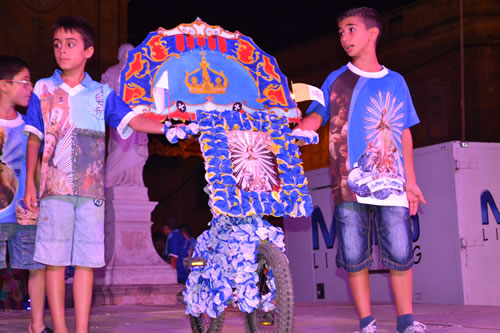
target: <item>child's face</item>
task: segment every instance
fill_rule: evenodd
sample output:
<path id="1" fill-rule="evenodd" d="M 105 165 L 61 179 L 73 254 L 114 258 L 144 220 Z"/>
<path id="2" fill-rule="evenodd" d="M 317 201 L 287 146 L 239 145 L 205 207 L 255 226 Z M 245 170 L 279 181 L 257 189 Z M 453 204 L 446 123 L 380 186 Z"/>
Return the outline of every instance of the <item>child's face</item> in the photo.
<path id="1" fill-rule="evenodd" d="M 374 52 L 375 48 L 371 49 L 371 42 L 375 42 L 377 40 L 373 40 L 374 30 L 375 28 L 367 29 L 362 18 L 358 16 L 351 16 L 353 17 L 348 17 L 340 21 L 338 25 L 339 29 L 340 42 L 346 53 L 352 58 L 356 58 L 365 55 L 369 55 L 368 52 Z"/>
<path id="2" fill-rule="evenodd" d="M 28 106 L 31 95 L 33 89 L 30 77 L 30 73 L 27 68 L 23 68 L 19 73 L 14 76 L 10 82 L 6 85 L 8 88 L 8 94 L 12 104 L 24 107 Z M 19 81 L 25 81 L 23 82 Z"/>
<path id="3" fill-rule="evenodd" d="M 86 61 L 92 56 L 94 49 L 92 46 L 85 49 L 83 38 L 79 32 L 72 30 L 66 31 L 62 28 L 55 31 L 53 40 L 54 54 L 57 64 L 63 72 L 71 73 L 77 71 L 84 71 Z"/>

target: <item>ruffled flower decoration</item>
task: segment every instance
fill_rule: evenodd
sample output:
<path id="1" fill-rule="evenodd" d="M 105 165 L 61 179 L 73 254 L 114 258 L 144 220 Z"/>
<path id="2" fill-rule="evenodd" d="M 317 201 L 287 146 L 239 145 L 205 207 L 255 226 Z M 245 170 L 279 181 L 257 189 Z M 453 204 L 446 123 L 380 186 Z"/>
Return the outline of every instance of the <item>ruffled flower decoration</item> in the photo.
<path id="1" fill-rule="evenodd" d="M 168 130 L 172 125 L 172 123 L 170 121 L 166 120 L 165 120 L 163 124 L 164 124 L 163 129 L 164 134 L 166 135 Z"/>
<path id="2" fill-rule="evenodd" d="M 317 144 L 319 141 L 319 136 L 315 131 L 309 130 L 303 130 L 299 128 L 295 128 L 292 132 L 292 136 L 299 140 L 303 141 L 307 144 Z"/>
<path id="3" fill-rule="evenodd" d="M 198 237 L 193 257 L 203 257 L 207 262 L 205 267 L 193 267 L 186 284 L 186 288 L 183 292 L 186 309 L 186 314 L 197 316 L 204 312 L 214 319 L 231 303 L 238 306 L 240 310 L 248 313 L 252 312 L 260 306 L 263 311 L 270 311 L 274 309 L 273 299 L 276 293 L 275 283 L 272 271 L 268 274 L 267 285 L 270 292 L 260 297 L 257 285 L 259 279 L 256 272 L 258 266 L 257 261 L 257 248 L 260 242 L 269 242 L 280 248 L 283 253 L 285 251 L 284 234 L 281 228 L 273 226 L 260 217 L 254 216 L 239 218 L 223 216 L 215 217 L 211 222 L 211 228 Z"/>
<path id="4" fill-rule="evenodd" d="M 241 113 L 233 111 L 207 111 L 199 110 L 196 117 L 200 131 L 199 142 L 205 161 L 206 176 L 211 194 L 209 203 L 214 216 L 223 215 L 238 217 L 257 215 L 289 216 L 294 217 L 309 216 L 313 211 L 312 201 L 308 191 L 298 144 L 294 143 L 295 139 L 285 117 L 269 115 L 265 112 Z"/>
<path id="5" fill-rule="evenodd" d="M 179 126 L 174 126 L 170 128 L 169 128 L 166 134 L 166 136 L 167 140 L 171 143 L 177 143 L 179 139 L 184 139 L 187 137 L 187 133 L 184 131 L 183 127 Z"/>
<path id="6" fill-rule="evenodd" d="M 192 122 L 187 125 L 186 125 L 184 129 L 187 134 L 190 135 L 197 135 L 199 132 L 199 127 L 197 123 L 193 122 Z"/>
<path id="7" fill-rule="evenodd" d="M 164 125 L 164 130 L 166 130 L 165 135 L 168 141 L 172 143 L 177 143 L 179 139 L 181 140 L 187 138 L 188 135 L 195 135 L 199 133 L 199 128 L 198 124 L 194 123 L 191 123 L 187 125 L 177 125 L 171 126 Z"/>

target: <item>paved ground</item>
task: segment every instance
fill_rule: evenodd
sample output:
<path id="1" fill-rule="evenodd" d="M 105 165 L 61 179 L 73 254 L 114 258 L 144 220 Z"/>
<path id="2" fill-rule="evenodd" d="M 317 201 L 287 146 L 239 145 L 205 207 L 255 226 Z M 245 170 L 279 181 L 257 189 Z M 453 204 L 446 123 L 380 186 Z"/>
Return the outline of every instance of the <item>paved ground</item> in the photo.
<path id="1" fill-rule="evenodd" d="M 183 305 L 158 306 L 132 305 L 122 305 L 120 306 L 98 306 L 92 308 L 90 333 L 136 333 L 165 332 L 170 333 L 191 332 L 188 319 L 184 313 Z M 500 307 L 424 304 L 415 304 L 415 312 L 416 318 L 426 324 L 429 332 L 479 332 L 483 333 L 492 332 L 500 332 Z M 294 332 L 301 333 L 342 332 L 355 332 L 359 326 L 354 306 L 346 304 L 316 302 L 318 303 L 300 303 L 296 305 L 295 327 Z M 0 333 L 13 333 L 26 332 L 29 315 L 28 311 L 0 311 Z M 377 319 L 379 332 L 395 332 L 394 307 L 389 304 L 375 304 L 373 308 L 374 315 Z M 241 312 L 230 309 L 227 313 L 223 333 L 244 332 Z M 73 325 L 73 309 L 67 309 L 68 323 L 71 333 Z M 50 316 L 47 312 L 47 324 L 50 324 Z"/>

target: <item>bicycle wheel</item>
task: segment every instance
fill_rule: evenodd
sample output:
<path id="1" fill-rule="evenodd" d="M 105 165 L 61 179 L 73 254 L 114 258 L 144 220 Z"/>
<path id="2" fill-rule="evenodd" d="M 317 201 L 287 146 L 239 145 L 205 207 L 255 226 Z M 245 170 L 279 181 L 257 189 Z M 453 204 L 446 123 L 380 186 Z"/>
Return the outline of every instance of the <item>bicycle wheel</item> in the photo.
<path id="1" fill-rule="evenodd" d="M 190 315 L 190 322 L 193 333 L 218 333 L 222 332 L 224 321 L 224 311 L 216 318 L 212 318 L 205 314 L 202 314 L 198 317 Z"/>
<path id="2" fill-rule="evenodd" d="M 257 271 L 259 278 L 258 286 L 261 299 L 261 303 L 254 312 L 245 314 L 245 328 L 247 333 L 262 332 L 276 332 L 281 333 L 288 332 L 292 332 L 293 328 L 294 306 L 294 301 L 293 284 L 288 262 L 285 256 L 278 247 L 269 243 L 260 243 L 257 249 L 258 252 L 257 257 L 258 266 Z M 264 297 L 269 293 L 269 288 L 267 282 L 274 276 L 276 292 L 274 299 L 270 302 L 276 307 L 272 310 L 267 312 L 262 309 L 262 305 L 265 301 Z"/>

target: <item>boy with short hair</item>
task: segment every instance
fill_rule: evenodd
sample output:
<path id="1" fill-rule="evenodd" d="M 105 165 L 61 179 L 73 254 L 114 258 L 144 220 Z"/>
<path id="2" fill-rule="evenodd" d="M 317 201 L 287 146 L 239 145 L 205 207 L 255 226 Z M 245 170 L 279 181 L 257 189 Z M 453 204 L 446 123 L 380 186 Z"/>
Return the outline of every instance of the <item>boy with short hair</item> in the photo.
<path id="1" fill-rule="evenodd" d="M 381 33 L 381 20 L 379 14 L 371 8 L 362 7 L 349 10 L 340 15 L 337 20 L 341 45 L 352 61 L 329 75 L 321 88 L 325 97 L 325 106 L 313 101 L 300 126 L 303 130 L 315 130 L 329 122 L 329 144 L 336 226 L 338 242 L 337 265 L 346 269 L 351 291 L 360 316 L 360 332 L 365 333 L 378 331 L 371 311 L 368 267 L 374 262 L 371 256 L 371 232 L 375 225 L 382 263 L 390 269 L 391 283 L 394 294 L 397 312 L 397 329 L 398 333 L 423 332 L 426 326 L 414 321 L 412 305 L 412 234 L 410 216 L 417 213 L 419 201 L 425 203 L 423 195 L 416 183 L 413 161 L 413 147 L 410 127 L 419 122 L 406 84 L 402 76 L 379 64 L 376 53 L 376 45 Z"/>
<path id="2" fill-rule="evenodd" d="M 34 172 L 42 139 L 44 144 L 41 168 L 40 191 L 40 213 L 34 260 L 47 265 L 47 294 L 55 332 L 67 333 L 64 308 L 65 291 L 64 272 L 65 266 L 75 266 L 73 289 L 76 332 L 88 332 L 88 328 L 93 286 L 93 268 L 104 266 L 104 198 L 105 124 L 113 126 L 124 139 L 130 134 L 132 129 L 157 134 L 164 134 L 164 125 L 142 117 L 138 117 L 109 86 L 93 81 L 85 71 L 85 65 L 94 53 L 94 31 L 85 19 L 63 15 L 54 26 L 53 38 L 54 56 L 59 67 L 51 77 L 39 80 L 34 87 L 34 92 L 28 108 L 25 130 L 29 135 L 27 146 L 27 172 L 25 202 L 29 209 L 38 206 L 34 184 Z"/>
<path id="3" fill-rule="evenodd" d="M 27 64 L 20 58 L 9 56 L 0 56 L 0 196 L 0 270 L 6 267 L 6 255 L 8 247 L 11 268 L 29 270 L 28 289 L 31 302 L 30 322 L 28 328 L 28 333 L 48 333 L 53 331 L 45 326 L 44 321 L 45 287 L 45 266 L 32 260 L 35 246 L 36 225 L 21 225 L 17 223 L 15 211 L 17 201 L 23 198 L 24 194 L 26 173 L 26 138 L 23 134 L 24 123 L 24 117 L 15 110 L 16 106 L 27 107 L 33 89 Z"/>

